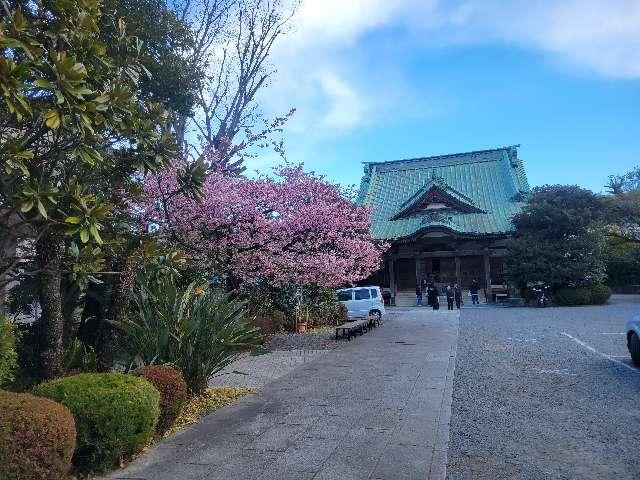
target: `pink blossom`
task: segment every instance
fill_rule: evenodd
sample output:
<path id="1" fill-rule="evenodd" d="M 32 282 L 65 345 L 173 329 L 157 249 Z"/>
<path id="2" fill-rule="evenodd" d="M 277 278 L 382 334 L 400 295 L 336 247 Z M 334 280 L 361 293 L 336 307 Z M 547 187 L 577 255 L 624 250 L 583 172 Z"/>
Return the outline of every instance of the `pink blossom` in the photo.
<path id="1" fill-rule="evenodd" d="M 202 198 L 196 199 L 181 193 L 176 176 L 178 165 L 146 178 L 144 185 L 145 201 L 141 208 L 141 221 L 158 225 L 160 234 L 195 258 L 213 265 L 218 272 L 229 274 L 246 282 L 266 280 L 278 285 L 290 282 L 305 284 L 313 283 L 328 287 L 352 283 L 367 277 L 379 268 L 381 256 L 386 246 L 375 242 L 371 234 L 369 210 L 349 201 L 340 187 L 328 182 L 322 177 L 304 172 L 302 165 L 292 166 L 287 164 L 275 170 L 275 177 L 261 176 L 254 178 L 227 175 L 214 171 L 209 174 L 204 184 Z"/>

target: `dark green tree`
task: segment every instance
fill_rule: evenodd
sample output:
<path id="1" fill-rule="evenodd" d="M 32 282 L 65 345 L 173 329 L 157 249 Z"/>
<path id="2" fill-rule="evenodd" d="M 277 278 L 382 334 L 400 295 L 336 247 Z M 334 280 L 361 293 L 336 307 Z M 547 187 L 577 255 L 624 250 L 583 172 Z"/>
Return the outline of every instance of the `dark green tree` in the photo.
<path id="1" fill-rule="evenodd" d="M 140 40 L 129 34 L 123 17 L 103 16 L 97 0 L 38 1 L 4 1 L 0 3 L 3 21 L 0 25 L 0 90 L 3 94 L 0 110 L 0 161 L 3 170 L 0 185 L 0 218 L 3 252 L 13 252 L 13 257 L 3 256 L 1 277 L 6 281 L 18 281 L 26 276 L 36 278 L 41 312 L 39 319 L 39 357 L 43 377 L 52 377 L 61 374 L 64 349 L 65 313 L 65 282 L 105 270 L 105 251 L 107 255 L 106 268 L 112 276 L 113 301 L 107 304 L 111 315 L 117 317 L 126 307 L 119 284 L 129 285 L 135 276 L 125 272 L 130 262 L 127 257 L 118 258 L 117 249 L 125 242 L 117 234 L 128 228 L 124 225 L 136 178 L 145 172 L 162 168 L 177 152 L 169 127 L 169 115 L 166 109 L 142 90 L 142 79 L 147 75 Z M 111 33 L 100 30 L 101 23 L 112 23 Z"/>
<path id="2" fill-rule="evenodd" d="M 555 289 L 566 286 L 587 285 L 601 283 L 605 277 L 605 236 L 601 225 L 602 215 L 602 208 L 598 197 L 590 191 L 576 186 L 548 185 L 534 189 L 522 211 L 513 218 L 515 233 L 508 243 L 506 260 L 508 277 L 521 288 L 525 288 L 528 284 L 541 281 Z"/>
<path id="3" fill-rule="evenodd" d="M 608 187 L 611 193 L 601 198 L 606 226 L 608 249 L 608 262 L 607 269 L 610 285 L 619 286 L 640 285 L 640 169 L 637 168 L 623 175 L 610 176 Z"/>

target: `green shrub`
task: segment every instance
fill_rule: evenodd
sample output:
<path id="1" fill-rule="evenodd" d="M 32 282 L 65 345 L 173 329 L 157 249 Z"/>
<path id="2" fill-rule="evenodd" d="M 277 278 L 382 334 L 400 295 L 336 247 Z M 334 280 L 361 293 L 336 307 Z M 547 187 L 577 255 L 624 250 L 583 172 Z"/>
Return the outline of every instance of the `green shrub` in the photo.
<path id="1" fill-rule="evenodd" d="M 77 449 L 73 461 L 80 471 L 105 470 L 118 464 L 119 460 L 139 451 L 153 438 L 155 426 L 158 419 L 160 395 L 154 386 L 143 378 L 130 375 L 110 373 L 86 373 L 58 379 L 41 384 L 34 389 L 35 394 L 58 401 L 70 409 L 75 419 L 77 431 Z"/>
<path id="2" fill-rule="evenodd" d="M 17 338 L 15 325 L 7 320 L 6 318 L 0 315 L 0 386 L 15 379 L 14 375 L 17 368 L 17 361 L 16 342 Z"/>
<path id="3" fill-rule="evenodd" d="M 43 479 L 60 480 L 65 478 L 71 466 L 71 461 L 76 442 L 76 432 L 74 418 L 66 407 L 51 400 L 30 395 L 0 391 L 0 478 L 4 480 L 39 480 Z"/>
<path id="4" fill-rule="evenodd" d="M 561 306 L 570 306 L 589 305 L 591 301 L 591 292 L 589 287 L 566 287 L 556 290 L 553 295 L 553 298 L 556 303 Z"/>
<path id="5" fill-rule="evenodd" d="M 156 427 L 156 431 L 159 436 L 163 434 L 173 425 L 185 402 L 187 397 L 187 386 L 181 373 L 177 370 L 167 365 L 152 365 L 139 368 L 134 372 L 135 375 L 142 376 L 155 386 L 160 394 L 160 416 Z"/>
<path id="6" fill-rule="evenodd" d="M 596 305 L 602 305 L 606 303 L 609 299 L 612 293 L 610 288 L 606 285 L 601 284 L 597 284 L 589 287 L 590 291 L 590 303 Z"/>
<path id="7" fill-rule="evenodd" d="M 567 287 L 556 290 L 553 295 L 554 300 L 558 305 L 565 306 L 590 305 L 601 305 L 607 302 L 611 295 L 611 290 L 608 286 L 600 284 L 595 284 L 595 285 L 576 287 Z"/>
<path id="8" fill-rule="evenodd" d="M 193 283 L 181 289 L 171 278 L 166 277 L 155 281 L 139 279 L 128 321 L 114 325 L 122 330 L 125 349 L 142 364 L 165 363 L 174 365 L 181 370 L 189 390 L 194 393 L 201 393 L 206 389 L 209 378 L 234 360 L 241 351 L 249 349 L 262 343 L 259 331 L 247 322 L 245 303 L 210 289 L 199 288 Z"/>

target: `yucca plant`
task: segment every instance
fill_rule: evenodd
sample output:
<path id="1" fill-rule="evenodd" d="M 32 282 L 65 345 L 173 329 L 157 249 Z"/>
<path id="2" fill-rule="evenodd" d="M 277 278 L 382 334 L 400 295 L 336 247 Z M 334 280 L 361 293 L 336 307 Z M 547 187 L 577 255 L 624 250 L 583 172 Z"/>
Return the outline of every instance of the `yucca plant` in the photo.
<path id="1" fill-rule="evenodd" d="M 233 361 L 241 351 L 257 346 L 261 343 L 261 337 L 258 330 L 250 326 L 246 321 L 247 310 L 245 301 L 230 298 L 228 294 L 224 295 L 209 290 L 193 298 L 191 308 L 181 331 L 182 337 L 178 340 L 179 350 L 175 363 L 181 370 L 191 392 L 202 392 L 207 386 L 208 379 Z"/>
<path id="2" fill-rule="evenodd" d="M 195 281 L 182 290 L 170 276 L 150 281 L 140 278 L 130 309 L 129 319 L 125 322 L 115 324 L 123 333 L 125 347 L 133 359 L 132 365 L 171 364 L 180 369 L 191 393 L 199 393 L 205 390 L 209 378 L 233 361 L 241 351 L 262 343 L 259 331 L 246 322 L 246 302 L 198 285 Z"/>

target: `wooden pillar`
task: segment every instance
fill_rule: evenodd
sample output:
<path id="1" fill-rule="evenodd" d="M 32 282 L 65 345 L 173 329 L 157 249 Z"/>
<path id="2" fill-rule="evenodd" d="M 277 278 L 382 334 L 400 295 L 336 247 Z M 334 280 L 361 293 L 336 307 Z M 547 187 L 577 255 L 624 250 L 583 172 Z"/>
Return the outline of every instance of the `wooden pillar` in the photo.
<path id="1" fill-rule="evenodd" d="M 489 254 L 485 253 L 483 256 L 484 263 L 485 283 L 485 297 L 487 303 L 492 303 L 493 299 L 491 293 L 491 280 L 490 263 Z"/>
<path id="2" fill-rule="evenodd" d="M 461 281 L 461 261 L 459 256 L 455 256 L 455 268 L 456 282 L 460 288 L 462 288 Z"/>
<path id="3" fill-rule="evenodd" d="M 390 305 L 395 306 L 396 286 L 395 265 L 395 261 L 393 257 L 389 261 L 389 266 L 390 286 L 390 290 L 391 294 Z"/>

